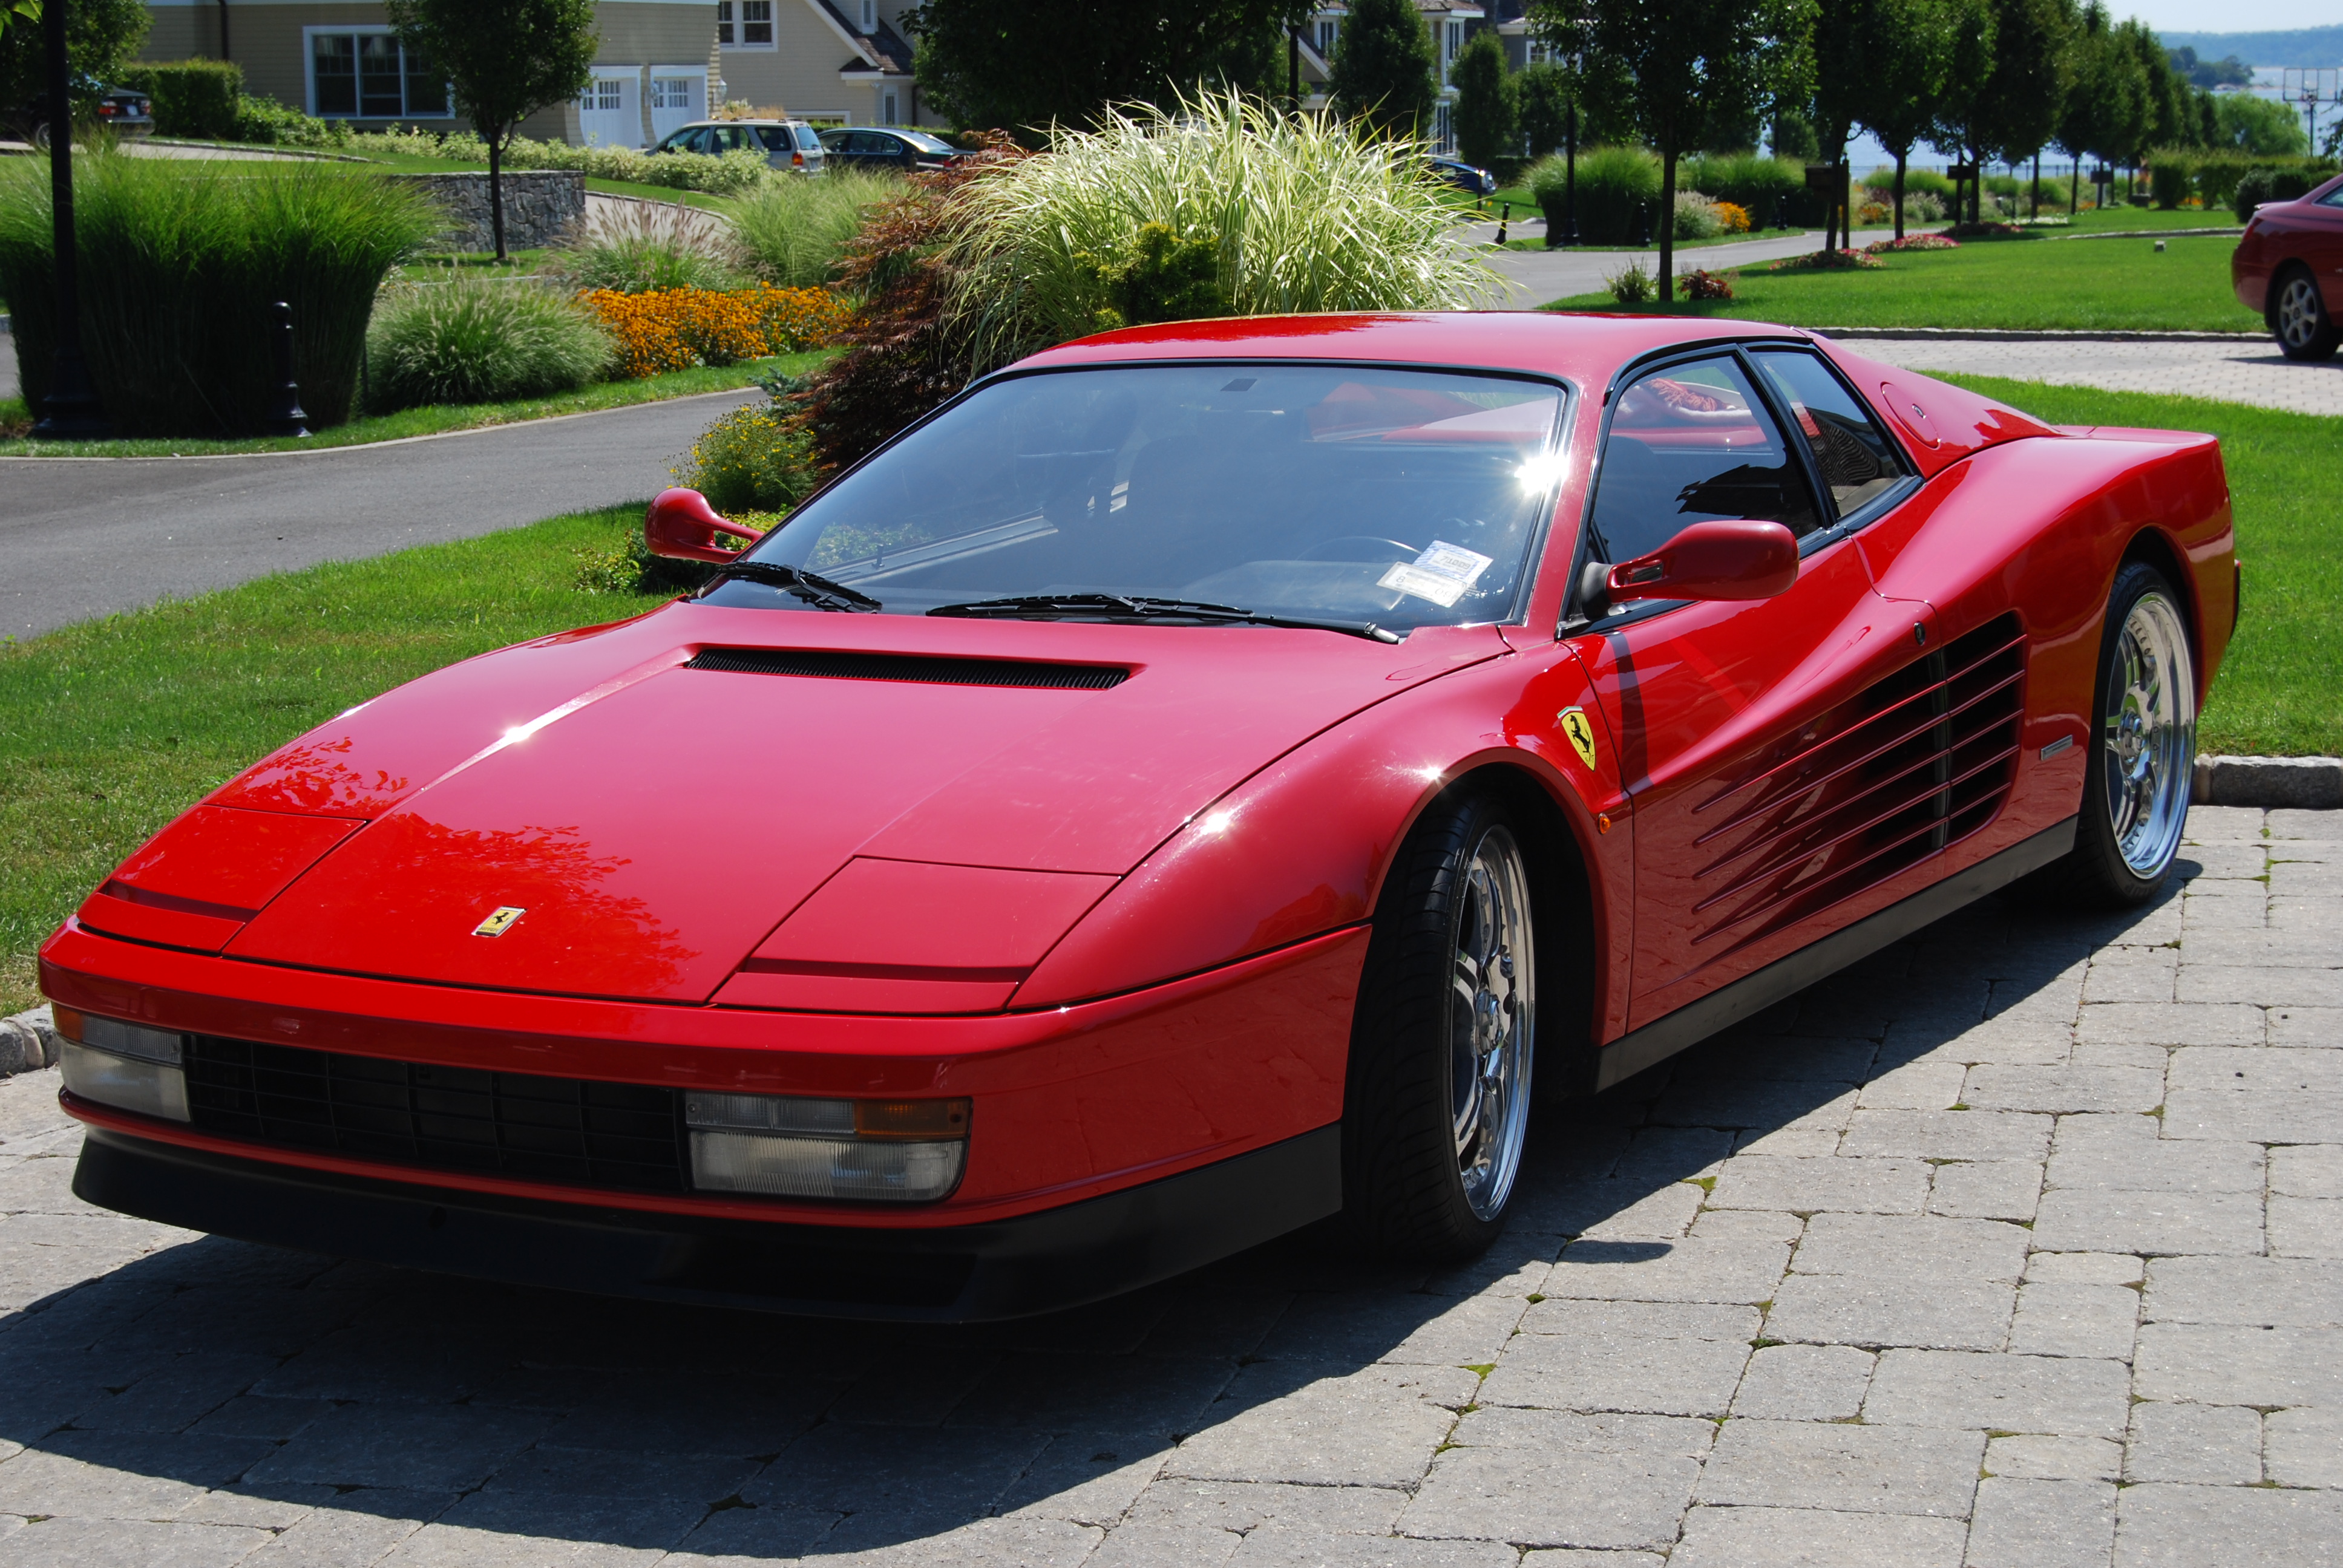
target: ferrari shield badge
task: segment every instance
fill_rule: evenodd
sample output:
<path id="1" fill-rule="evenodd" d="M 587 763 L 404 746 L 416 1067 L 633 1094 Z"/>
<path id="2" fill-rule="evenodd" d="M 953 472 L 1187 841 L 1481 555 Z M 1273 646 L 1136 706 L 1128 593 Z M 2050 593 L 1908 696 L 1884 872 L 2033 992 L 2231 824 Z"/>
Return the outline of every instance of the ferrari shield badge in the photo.
<path id="1" fill-rule="evenodd" d="M 1564 709 L 1557 717 L 1557 721 L 1564 734 L 1583 764 L 1592 770 L 1596 768 L 1596 749 L 1592 729 L 1582 709 L 1574 707 Z"/>
<path id="2" fill-rule="evenodd" d="M 483 937 L 498 937 L 508 930 L 526 911 L 522 907 L 504 906 L 497 909 L 475 927 L 472 935 Z"/>

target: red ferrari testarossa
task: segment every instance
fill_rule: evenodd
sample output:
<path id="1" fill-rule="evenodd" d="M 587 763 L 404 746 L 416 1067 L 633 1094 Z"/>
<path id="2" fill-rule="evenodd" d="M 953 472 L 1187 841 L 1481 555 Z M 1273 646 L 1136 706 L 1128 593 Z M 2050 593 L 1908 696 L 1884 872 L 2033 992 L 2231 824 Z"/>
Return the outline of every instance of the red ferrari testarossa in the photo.
<path id="1" fill-rule="evenodd" d="M 2189 798 L 2195 717 L 2238 614 L 2229 501 L 2217 443 L 2198 434 L 2059 427 L 1793 330 L 1721 321 L 1484 314 L 1229 320 L 1130 330 L 1058 347 L 986 379 L 830 483 L 761 538 L 671 491 L 651 508 L 654 547 L 720 563 L 708 587 L 648 614 L 478 657 L 380 696 L 262 759 L 132 854 L 43 948 L 40 973 L 65 1035 L 64 1104 L 89 1127 L 75 1191 L 117 1211 L 231 1236 L 497 1279 L 800 1312 L 970 1320 L 1034 1312 L 1131 1289 L 1336 1213 L 1388 1251 L 1451 1257 L 1485 1244 L 1505 1221 L 1532 1097 L 1603 1088 L 2018 878 L 2102 903 L 2147 900 L 2168 874 Z"/>

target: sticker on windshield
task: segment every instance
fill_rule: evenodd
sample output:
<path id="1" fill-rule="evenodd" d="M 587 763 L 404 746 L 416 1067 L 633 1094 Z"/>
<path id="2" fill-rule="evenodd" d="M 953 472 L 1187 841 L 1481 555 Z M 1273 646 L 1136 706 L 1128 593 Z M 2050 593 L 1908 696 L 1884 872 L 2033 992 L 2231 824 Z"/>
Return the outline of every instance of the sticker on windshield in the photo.
<path id="1" fill-rule="evenodd" d="M 1493 561 L 1492 558 L 1437 539 L 1413 562 L 1394 565 L 1379 580 L 1378 586 L 1432 601 L 1443 608 L 1452 607 Z"/>

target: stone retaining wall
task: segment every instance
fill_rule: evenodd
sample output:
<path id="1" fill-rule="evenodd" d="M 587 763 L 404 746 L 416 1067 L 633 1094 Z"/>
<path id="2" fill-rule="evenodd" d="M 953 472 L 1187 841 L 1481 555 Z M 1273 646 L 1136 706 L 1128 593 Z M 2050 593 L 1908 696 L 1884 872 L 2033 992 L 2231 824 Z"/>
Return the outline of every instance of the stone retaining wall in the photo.
<path id="1" fill-rule="evenodd" d="M 585 209 L 585 176 L 578 171 L 507 171 L 501 176 L 508 250 L 541 247 L 553 242 L 568 226 L 582 219 Z M 391 178 L 423 189 L 447 212 L 451 228 L 435 243 L 437 249 L 487 253 L 494 248 L 488 173 L 478 172 L 397 175 Z"/>

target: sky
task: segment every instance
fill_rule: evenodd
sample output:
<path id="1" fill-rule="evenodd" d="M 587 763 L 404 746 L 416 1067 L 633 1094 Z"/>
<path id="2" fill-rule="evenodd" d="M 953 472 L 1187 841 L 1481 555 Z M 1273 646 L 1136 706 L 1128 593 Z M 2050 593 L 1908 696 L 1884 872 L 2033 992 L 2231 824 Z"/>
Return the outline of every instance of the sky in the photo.
<path id="1" fill-rule="evenodd" d="M 2343 7 L 2334 0 L 2136 0 L 2128 5 L 2117 0 L 2107 7 L 2117 15 L 2135 15 L 2157 31 L 2261 32 L 2323 27 L 2343 22 Z"/>

